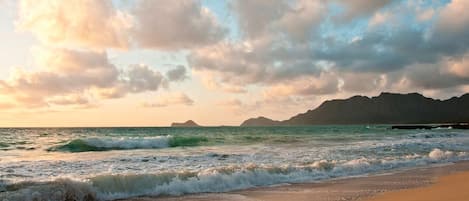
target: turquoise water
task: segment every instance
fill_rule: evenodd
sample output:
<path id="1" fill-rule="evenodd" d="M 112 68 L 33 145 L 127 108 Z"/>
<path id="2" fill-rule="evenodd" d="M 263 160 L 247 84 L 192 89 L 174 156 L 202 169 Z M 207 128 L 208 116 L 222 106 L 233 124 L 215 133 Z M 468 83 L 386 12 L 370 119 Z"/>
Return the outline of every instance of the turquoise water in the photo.
<path id="1" fill-rule="evenodd" d="M 63 200 L 72 195 L 75 200 L 108 200 L 149 195 L 178 195 L 205 192 L 220 192 L 285 183 L 312 182 L 336 178 L 414 167 L 469 159 L 469 131 L 452 129 L 418 130 L 390 130 L 388 126 L 374 126 L 358 125 L 354 126 L 257 127 L 214 127 L 192 128 L 13 128 L 0 129 L 0 200 Z"/>

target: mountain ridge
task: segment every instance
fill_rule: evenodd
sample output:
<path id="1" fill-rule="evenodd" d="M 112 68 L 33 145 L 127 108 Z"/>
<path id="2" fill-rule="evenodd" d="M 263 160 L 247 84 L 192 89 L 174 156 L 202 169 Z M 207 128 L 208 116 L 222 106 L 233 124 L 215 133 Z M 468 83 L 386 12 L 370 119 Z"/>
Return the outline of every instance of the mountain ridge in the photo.
<path id="1" fill-rule="evenodd" d="M 469 122 L 469 94 L 464 94 L 458 97 L 454 97 L 444 100 L 429 98 L 417 93 L 400 94 L 398 93 L 382 92 L 379 96 L 370 97 L 357 95 L 346 99 L 335 99 L 325 101 L 314 109 L 307 110 L 306 112 L 295 115 L 286 120 L 280 121 L 273 120 L 265 117 L 251 118 L 243 122 L 240 126 L 277 126 L 300 125 L 316 125 L 339 124 L 420 124 L 443 123 L 454 123 Z"/>

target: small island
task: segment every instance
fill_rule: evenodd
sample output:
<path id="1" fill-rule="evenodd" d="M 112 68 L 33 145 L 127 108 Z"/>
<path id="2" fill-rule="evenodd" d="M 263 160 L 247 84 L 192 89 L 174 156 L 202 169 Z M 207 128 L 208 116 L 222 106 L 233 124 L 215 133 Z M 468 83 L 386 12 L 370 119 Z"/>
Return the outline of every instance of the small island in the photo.
<path id="1" fill-rule="evenodd" d="M 183 123 L 179 123 L 175 122 L 171 124 L 171 127 L 201 127 L 201 126 L 197 124 L 197 123 L 192 120 L 189 120 Z"/>

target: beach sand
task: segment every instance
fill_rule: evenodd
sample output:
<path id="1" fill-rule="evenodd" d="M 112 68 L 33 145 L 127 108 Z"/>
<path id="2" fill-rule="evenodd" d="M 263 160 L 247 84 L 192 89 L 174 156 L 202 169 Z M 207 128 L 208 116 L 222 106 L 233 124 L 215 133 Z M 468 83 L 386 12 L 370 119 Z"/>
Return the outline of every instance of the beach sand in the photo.
<path id="1" fill-rule="evenodd" d="M 395 200 L 404 201 L 465 201 L 469 201 L 469 171 L 465 171 L 467 172 L 457 173 L 439 178 L 435 184 L 425 187 L 418 188 L 405 190 L 394 192 L 390 192 L 379 195 L 369 200 L 370 201 L 397 201 Z"/>
<path id="2" fill-rule="evenodd" d="M 469 201 L 469 162 L 466 161 L 448 165 L 407 170 L 402 170 L 398 172 L 383 174 L 370 175 L 362 177 L 349 178 L 315 183 L 293 184 L 289 184 L 270 187 L 261 187 L 225 193 L 207 193 L 174 197 L 147 197 L 128 199 L 125 201 L 215 201 L 219 200 L 236 201 L 350 201 L 431 201 Z"/>

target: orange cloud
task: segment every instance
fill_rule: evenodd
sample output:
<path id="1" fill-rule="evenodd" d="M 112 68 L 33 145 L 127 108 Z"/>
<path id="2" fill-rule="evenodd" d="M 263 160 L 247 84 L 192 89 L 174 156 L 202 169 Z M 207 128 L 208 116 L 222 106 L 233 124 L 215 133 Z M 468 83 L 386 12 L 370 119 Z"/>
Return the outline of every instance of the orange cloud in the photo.
<path id="1" fill-rule="evenodd" d="M 0 80 L 0 90 L 3 94 L 14 98 L 15 102 L 19 105 L 31 107 L 40 107 L 55 104 L 65 103 L 70 104 L 74 100 L 78 103 L 84 103 L 84 101 L 77 99 L 69 99 L 66 101 L 57 101 L 64 96 L 73 96 L 76 94 L 82 95 L 91 87 L 103 88 L 113 86 L 118 80 L 119 73 L 115 67 L 108 62 L 106 53 L 78 51 L 63 49 L 42 49 L 38 50 L 37 63 L 41 68 L 36 71 L 26 71 L 18 69 L 6 80 Z"/>
<path id="2" fill-rule="evenodd" d="M 320 94 L 322 95 L 327 94 L 333 94 L 337 92 L 339 85 L 338 78 L 336 74 L 331 72 L 324 72 L 317 76 L 307 76 L 296 78 L 296 79 L 272 85 L 264 91 L 264 99 L 277 99 L 290 96 L 305 96 L 315 94 L 315 95 Z"/>
<path id="3" fill-rule="evenodd" d="M 156 91 L 161 87 L 167 87 L 170 81 L 164 75 L 148 66 L 144 65 L 132 65 L 121 71 L 108 61 L 106 52 L 93 52 L 62 49 L 36 49 L 36 62 L 39 67 L 37 71 L 25 71 L 18 68 L 7 80 L 0 80 L 0 91 L 3 96 L 13 101 L 17 106 L 34 107 L 43 107 L 53 105 L 82 105 L 93 104 L 98 99 L 120 98 L 129 93 L 139 93 L 147 91 Z"/>
<path id="4" fill-rule="evenodd" d="M 439 31 L 448 32 L 456 32 L 465 31 L 461 29 L 466 29 L 468 24 L 469 24 L 469 14 L 467 11 L 469 8 L 469 1 L 465 0 L 452 0 L 447 6 L 442 9 L 440 14 L 440 18 L 437 24 L 437 27 Z"/>
<path id="5" fill-rule="evenodd" d="M 458 59 L 452 59 L 447 61 L 447 64 L 449 72 L 459 77 L 468 78 L 469 78 L 469 53 Z"/>
<path id="6" fill-rule="evenodd" d="M 55 45 L 87 47 L 95 49 L 103 49 L 108 47 L 117 48 L 127 48 L 129 44 L 128 37 L 128 30 L 133 24 L 131 16 L 123 12 L 114 9 L 111 1 L 79 0 L 69 0 L 65 1 L 59 0 L 43 0 L 39 1 L 31 0 L 21 0 L 19 3 L 19 19 L 17 23 L 18 27 L 22 30 L 29 31 L 38 37 L 42 42 Z"/>

